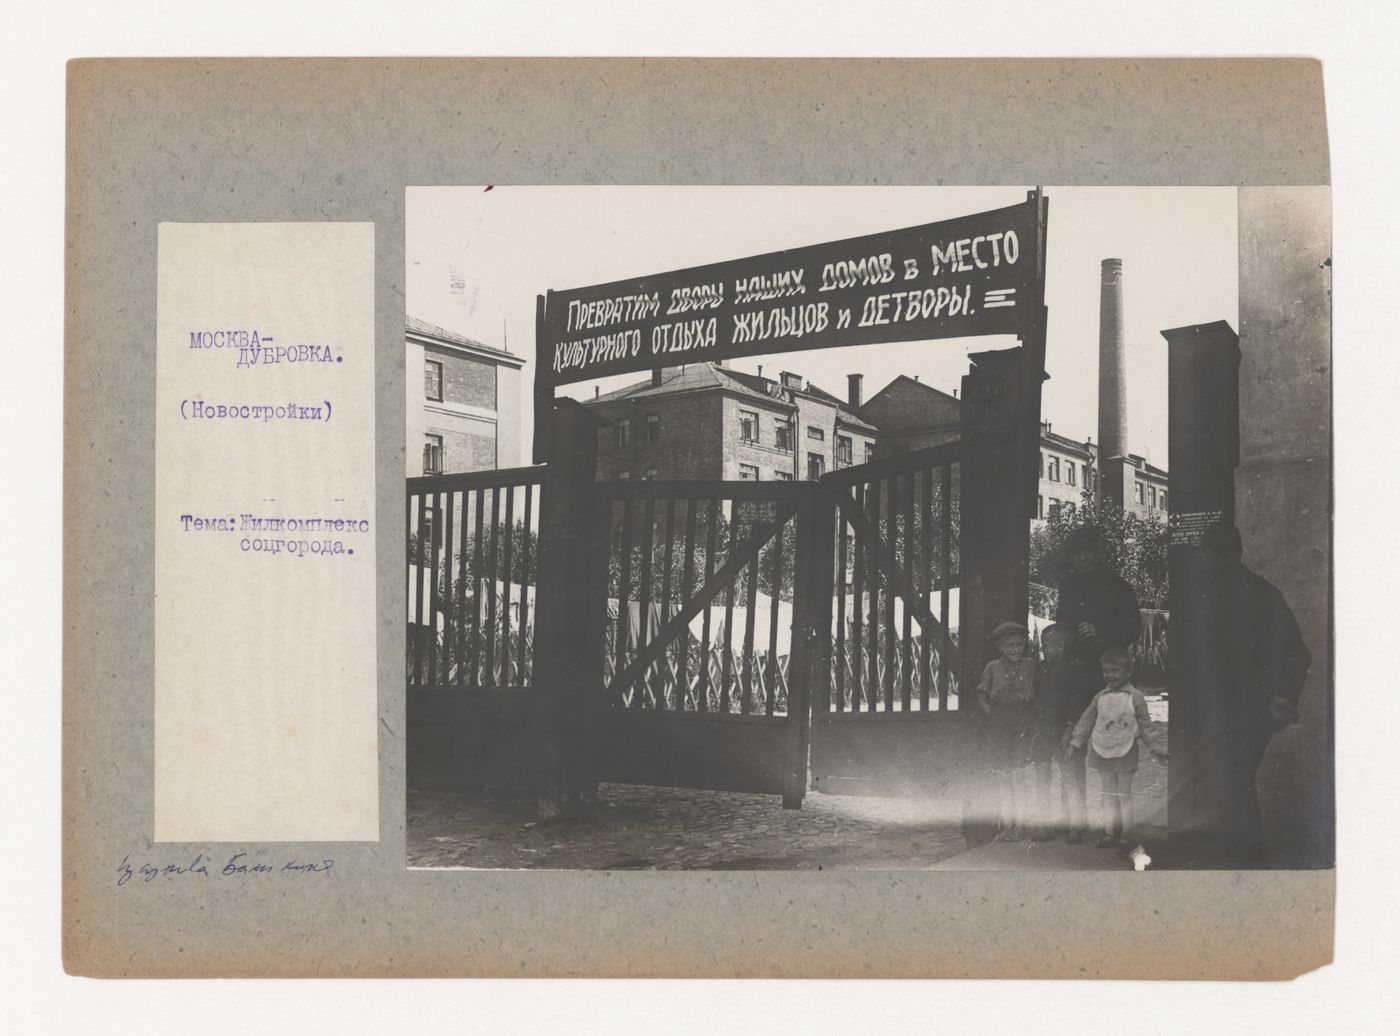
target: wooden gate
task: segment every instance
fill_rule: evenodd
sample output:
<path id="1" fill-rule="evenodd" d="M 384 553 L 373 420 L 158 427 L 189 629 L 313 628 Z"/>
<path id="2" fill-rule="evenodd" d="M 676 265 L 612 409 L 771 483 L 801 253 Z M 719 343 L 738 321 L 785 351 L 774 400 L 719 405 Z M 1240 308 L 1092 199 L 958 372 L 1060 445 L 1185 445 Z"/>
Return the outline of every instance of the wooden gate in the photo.
<path id="1" fill-rule="evenodd" d="M 833 472 L 820 480 L 824 507 L 834 515 L 836 530 L 825 533 L 834 565 L 818 628 L 829 632 L 830 663 L 820 668 L 812 693 L 811 780 L 813 790 L 827 793 L 924 796 L 959 792 L 963 764 L 976 732 L 974 710 L 960 683 L 962 671 L 956 636 L 959 601 L 959 539 L 960 444 L 953 443 Z"/>
<path id="2" fill-rule="evenodd" d="M 809 678 L 812 664 L 816 567 L 807 560 L 821 552 L 819 488 L 815 483 L 619 481 L 596 485 L 597 542 L 609 543 L 594 571 L 592 613 L 604 617 L 601 698 L 596 711 L 596 774 L 604 781 L 782 794 L 785 807 L 799 807 L 805 791 L 809 720 Z"/>
<path id="3" fill-rule="evenodd" d="M 461 787 L 533 792 L 541 785 L 540 733 L 556 706 L 557 691 L 537 678 L 535 633 L 541 560 L 539 519 L 545 469 L 541 466 L 407 479 L 406 492 L 408 636 L 406 719 L 410 784 L 444 783 Z"/>

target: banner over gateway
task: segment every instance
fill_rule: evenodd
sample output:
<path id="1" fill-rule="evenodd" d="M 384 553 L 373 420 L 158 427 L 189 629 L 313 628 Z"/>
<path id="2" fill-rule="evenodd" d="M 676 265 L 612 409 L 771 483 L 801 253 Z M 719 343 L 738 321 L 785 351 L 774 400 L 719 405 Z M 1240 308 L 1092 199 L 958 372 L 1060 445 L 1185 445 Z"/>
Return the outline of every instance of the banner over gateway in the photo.
<path id="1" fill-rule="evenodd" d="M 1043 292 L 1042 197 L 1036 192 L 1023 204 L 919 226 L 548 294 L 538 306 L 536 397 L 561 384 L 680 364 L 849 345 L 1002 334 L 1023 335 L 1039 315 Z"/>

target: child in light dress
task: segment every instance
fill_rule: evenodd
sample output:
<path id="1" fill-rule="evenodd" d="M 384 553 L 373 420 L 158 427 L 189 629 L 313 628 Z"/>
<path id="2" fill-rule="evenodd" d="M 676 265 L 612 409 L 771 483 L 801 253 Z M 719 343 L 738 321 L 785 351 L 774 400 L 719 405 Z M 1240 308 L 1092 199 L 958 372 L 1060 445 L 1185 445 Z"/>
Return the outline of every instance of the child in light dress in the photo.
<path id="1" fill-rule="evenodd" d="M 1101 655 L 1101 668 L 1105 685 L 1094 697 L 1076 725 L 1070 740 L 1071 749 L 1077 752 L 1088 746 L 1088 767 L 1099 772 L 1102 785 L 1102 805 L 1104 832 L 1096 844 L 1100 848 L 1125 847 L 1125 837 L 1133 827 L 1132 783 L 1138 764 L 1138 742 L 1145 742 L 1158 762 L 1165 761 L 1167 753 L 1159 735 L 1151 725 L 1145 697 L 1130 681 L 1131 665 L 1130 655 L 1125 648 L 1110 648 Z"/>

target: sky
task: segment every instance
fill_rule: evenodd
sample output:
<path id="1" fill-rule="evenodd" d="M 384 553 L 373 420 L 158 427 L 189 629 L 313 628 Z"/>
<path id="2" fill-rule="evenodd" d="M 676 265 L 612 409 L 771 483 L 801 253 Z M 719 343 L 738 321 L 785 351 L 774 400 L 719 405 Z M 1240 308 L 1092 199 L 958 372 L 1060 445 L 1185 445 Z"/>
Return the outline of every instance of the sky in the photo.
<path id="1" fill-rule="evenodd" d="M 1022 202 L 1028 187 L 538 187 L 409 187 L 406 202 L 406 313 L 526 358 L 522 403 L 524 464 L 530 459 L 535 301 L 539 294 L 952 218 Z M 1167 353 L 1161 330 L 1223 319 L 1238 331 L 1237 196 L 1233 188 L 1047 187 L 1047 373 L 1041 412 L 1057 432 L 1080 440 L 1097 434 L 1097 369 L 1100 262 L 1109 257 L 1123 260 L 1129 450 L 1167 467 Z M 844 399 L 847 373 L 863 372 L 866 399 L 903 373 L 951 393 L 968 369 L 968 353 L 1016 345 L 1008 335 L 813 350 L 733 360 L 733 368 L 773 376 L 790 369 Z M 585 398 L 646 378 L 645 373 L 562 386 L 559 393 Z"/>

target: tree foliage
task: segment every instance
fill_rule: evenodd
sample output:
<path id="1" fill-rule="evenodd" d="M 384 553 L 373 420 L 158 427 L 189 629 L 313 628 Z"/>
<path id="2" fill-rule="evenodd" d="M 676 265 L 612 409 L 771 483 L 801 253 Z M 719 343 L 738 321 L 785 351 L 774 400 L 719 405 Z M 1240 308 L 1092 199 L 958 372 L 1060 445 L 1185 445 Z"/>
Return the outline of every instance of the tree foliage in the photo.
<path id="1" fill-rule="evenodd" d="M 1122 576 L 1133 587 L 1142 608 L 1166 608 L 1168 592 L 1168 529 L 1166 524 L 1125 511 L 1108 501 L 1095 500 L 1093 493 L 1085 492 L 1080 505 L 1072 511 L 1063 507 L 1052 510 L 1042 525 L 1031 534 L 1030 580 L 1033 585 L 1033 605 L 1048 603 L 1043 599 L 1059 585 L 1069 568 L 1064 542 L 1073 529 L 1088 526 L 1098 529 L 1105 565 Z"/>

